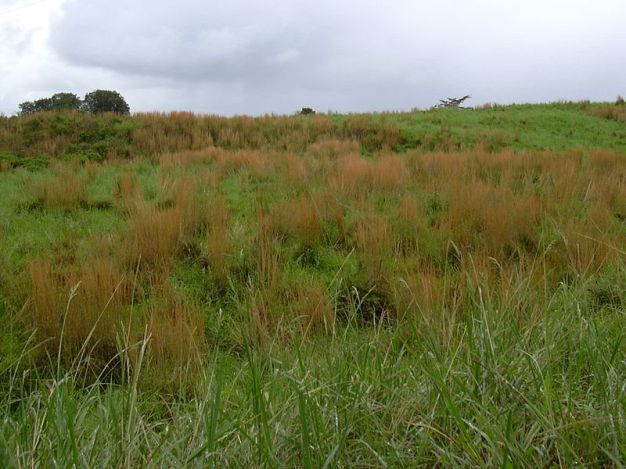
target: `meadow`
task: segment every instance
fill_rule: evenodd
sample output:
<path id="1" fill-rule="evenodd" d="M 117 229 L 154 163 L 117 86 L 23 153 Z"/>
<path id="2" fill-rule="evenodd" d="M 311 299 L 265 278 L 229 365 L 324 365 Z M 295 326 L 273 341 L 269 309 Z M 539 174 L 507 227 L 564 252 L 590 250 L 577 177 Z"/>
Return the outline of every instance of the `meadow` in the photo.
<path id="1" fill-rule="evenodd" d="M 3 467 L 424 467 L 443 466 L 551 467 L 556 466 L 622 467 L 626 462 L 626 114 L 625 105 L 584 102 L 351 115 L 235 117 L 201 116 L 185 113 L 87 116 L 71 112 L 0 118 L 0 459 Z"/>

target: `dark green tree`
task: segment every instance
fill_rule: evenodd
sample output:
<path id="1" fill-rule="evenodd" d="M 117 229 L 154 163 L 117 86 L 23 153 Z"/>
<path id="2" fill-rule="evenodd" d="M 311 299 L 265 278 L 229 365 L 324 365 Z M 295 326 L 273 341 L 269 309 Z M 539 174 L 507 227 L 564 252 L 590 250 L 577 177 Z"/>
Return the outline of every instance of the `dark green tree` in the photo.
<path id="1" fill-rule="evenodd" d="M 76 94 L 72 93 L 63 92 L 54 94 L 50 99 L 51 110 L 79 110 L 81 104 L 81 100 Z"/>
<path id="2" fill-rule="evenodd" d="M 130 114 L 130 109 L 124 98 L 118 92 L 109 90 L 96 90 L 86 94 L 81 106 L 81 110 L 84 112 L 96 114 L 98 113 L 111 112 L 119 114 Z"/>
<path id="3" fill-rule="evenodd" d="M 64 110 L 79 110 L 81 103 L 80 97 L 72 93 L 63 92 L 61 93 L 57 93 L 47 98 L 43 98 L 33 101 L 24 102 L 19 105 L 20 115 L 28 115 L 36 112 Z"/>
<path id="4" fill-rule="evenodd" d="M 28 115 L 32 114 L 37 111 L 37 106 L 36 101 L 25 101 L 27 102 L 20 103 L 19 106 L 19 114 L 22 115 Z"/>

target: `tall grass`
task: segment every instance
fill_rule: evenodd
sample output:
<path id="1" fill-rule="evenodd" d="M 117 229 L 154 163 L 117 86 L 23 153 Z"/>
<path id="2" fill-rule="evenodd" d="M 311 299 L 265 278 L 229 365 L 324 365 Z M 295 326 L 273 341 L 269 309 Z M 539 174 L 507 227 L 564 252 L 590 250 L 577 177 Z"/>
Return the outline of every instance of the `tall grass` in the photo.
<path id="1" fill-rule="evenodd" d="M 225 118 L 178 115 L 137 115 L 137 126 L 127 130 L 134 149 L 150 158 L 141 164 L 117 161 L 93 169 L 61 165 L 35 174 L 11 170 L 0 177 L 6 181 L 0 279 L 0 351 L 0 459 L 7 468 L 39 465 L 188 466 L 384 467 L 389 466 L 622 466 L 625 459 L 624 343 L 626 256 L 626 158 L 617 151 L 497 151 L 493 148 L 432 153 L 414 150 L 393 154 L 404 138 L 387 116 L 349 118 L 338 126 L 327 116 L 287 118 Z M 40 201 L 40 210 L 24 210 L 24 201 Z M 107 203 L 95 207 L 96 194 Z M 26 190 L 12 195 L 11 186 Z"/>
<path id="2" fill-rule="evenodd" d="M 33 207 L 41 207 L 45 209 L 58 209 L 64 211 L 73 211 L 86 205 L 87 201 L 87 187 L 90 178 L 88 173 L 80 173 L 68 168 L 63 168 L 56 171 L 54 175 L 50 178 L 44 179 L 32 179 L 27 183 L 26 191 Z"/>

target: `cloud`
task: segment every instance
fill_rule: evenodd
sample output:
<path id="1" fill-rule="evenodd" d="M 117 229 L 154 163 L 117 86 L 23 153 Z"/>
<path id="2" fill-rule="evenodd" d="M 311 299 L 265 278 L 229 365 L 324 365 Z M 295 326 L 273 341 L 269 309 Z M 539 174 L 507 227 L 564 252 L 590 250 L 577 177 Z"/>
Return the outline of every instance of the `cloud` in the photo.
<path id="1" fill-rule="evenodd" d="M 124 8 L 111 11 L 110 2 L 103 0 L 89 0 L 84 2 L 68 3 L 64 16 L 54 27 L 51 38 L 52 44 L 58 54 L 70 63 L 109 69 L 122 73 L 158 77 L 191 82 L 220 82 L 260 80 L 283 77 L 286 70 L 297 70 L 293 66 L 301 57 L 314 55 L 310 33 L 315 27 L 301 28 L 298 17 L 297 2 L 272 1 L 248 2 L 238 0 L 222 3 L 213 2 L 129 1 Z"/>
<path id="2" fill-rule="evenodd" d="M 134 110 L 188 109 L 201 112 L 236 113 L 292 112 L 305 105 L 324 110 L 357 111 L 399 109 L 430 105 L 446 95 L 472 94 L 474 103 L 576 99 L 613 99 L 626 81 L 626 63 L 620 58 L 626 45 L 626 30 L 621 23 L 626 10 L 623 0 L 533 0 L 504 2 L 495 0 L 442 0 L 438 3 L 414 0 L 231 0 L 227 2 L 192 0 L 130 0 L 114 7 L 109 0 L 66 0 L 59 14 L 48 16 L 46 37 L 39 36 L 36 48 L 17 31 L 9 36 L 22 39 L 9 47 L 12 56 L 7 63 L 19 63 L 18 70 L 41 71 L 38 90 L 65 82 L 80 93 L 96 88 L 120 89 Z"/>

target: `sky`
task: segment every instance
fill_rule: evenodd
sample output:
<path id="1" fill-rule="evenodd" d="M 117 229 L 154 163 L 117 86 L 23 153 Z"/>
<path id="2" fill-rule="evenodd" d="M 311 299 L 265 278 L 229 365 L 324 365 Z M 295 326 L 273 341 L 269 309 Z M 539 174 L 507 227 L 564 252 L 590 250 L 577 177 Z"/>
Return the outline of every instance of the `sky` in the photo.
<path id="1" fill-rule="evenodd" d="M 123 94 L 133 111 L 184 111 L 214 114 L 291 114 L 306 106 L 319 111 L 355 112 L 405 110 L 431 107 L 442 98 L 472 95 L 469 104 L 579 100 L 610 101 L 626 93 L 626 0 L 265 0 L 0 0 L 0 113 L 11 116 L 22 102 L 69 91 L 81 96 L 95 89 L 113 89 Z"/>

